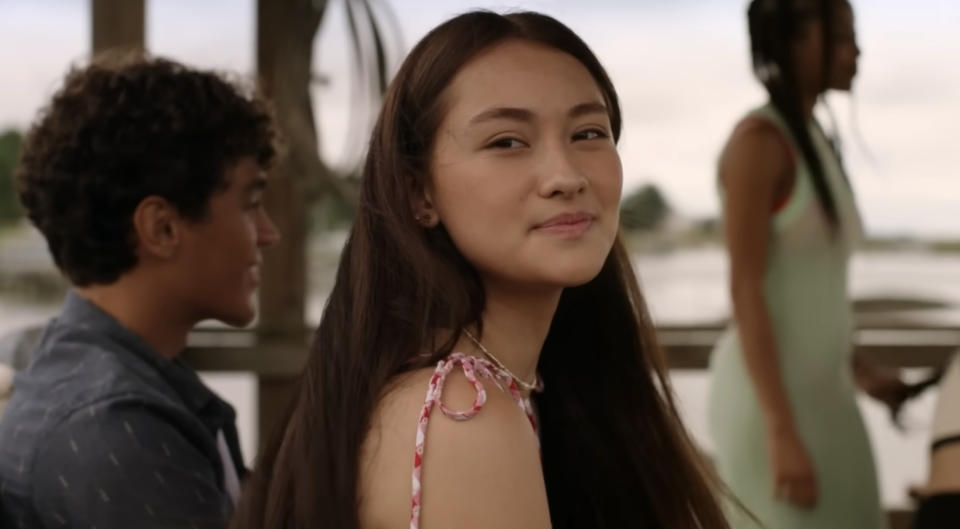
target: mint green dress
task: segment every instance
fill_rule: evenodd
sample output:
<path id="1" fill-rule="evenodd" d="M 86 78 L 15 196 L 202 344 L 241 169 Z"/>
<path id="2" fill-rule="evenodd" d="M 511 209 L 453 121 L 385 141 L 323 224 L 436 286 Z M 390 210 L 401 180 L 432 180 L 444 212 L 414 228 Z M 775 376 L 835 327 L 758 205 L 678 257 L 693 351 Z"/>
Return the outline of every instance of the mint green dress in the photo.
<path id="1" fill-rule="evenodd" d="M 771 219 L 767 269 L 763 287 L 778 347 L 781 376 L 803 440 L 815 464 L 820 494 L 817 506 L 807 511 L 775 499 L 764 423 L 753 384 L 747 370 L 735 321 L 714 347 L 711 362 L 712 381 L 709 399 L 709 427 L 716 447 L 715 460 L 719 474 L 735 496 L 769 529 L 877 529 L 886 527 L 879 498 L 877 475 L 871 445 L 855 398 L 856 392 L 851 366 L 853 319 L 847 291 L 848 259 L 853 248 L 862 236 L 861 222 L 851 192 L 835 154 L 818 126 L 811 122 L 810 131 L 837 206 L 841 225 L 834 237 L 820 207 L 809 172 L 784 120 L 770 104 L 750 113 L 776 125 L 794 149 L 797 170 L 794 187 L 786 204 Z M 729 512 L 734 529 L 753 528 L 757 525 L 731 505 Z"/>

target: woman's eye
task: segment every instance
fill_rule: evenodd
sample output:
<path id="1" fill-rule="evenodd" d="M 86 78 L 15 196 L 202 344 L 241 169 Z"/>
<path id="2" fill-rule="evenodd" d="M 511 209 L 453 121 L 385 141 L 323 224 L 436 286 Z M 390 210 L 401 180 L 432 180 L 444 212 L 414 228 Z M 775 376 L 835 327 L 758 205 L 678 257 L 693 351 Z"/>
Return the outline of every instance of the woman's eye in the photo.
<path id="1" fill-rule="evenodd" d="M 516 149 L 520 148 L 524 146 L 523 142 L 515 138 L 505 137 L 506 138 L 501 138 L 494 141 L 488 145 L 489 148 L 498 149 L 502 149 L 507 150 Z"/>
<path id="2" fill-rule="evenodd" d="M 576 133 L 573 138 L 575 140 L 586 140 L 603 139 L 608 137 L 605 131 L 598 129 L 589 129 Z"/>

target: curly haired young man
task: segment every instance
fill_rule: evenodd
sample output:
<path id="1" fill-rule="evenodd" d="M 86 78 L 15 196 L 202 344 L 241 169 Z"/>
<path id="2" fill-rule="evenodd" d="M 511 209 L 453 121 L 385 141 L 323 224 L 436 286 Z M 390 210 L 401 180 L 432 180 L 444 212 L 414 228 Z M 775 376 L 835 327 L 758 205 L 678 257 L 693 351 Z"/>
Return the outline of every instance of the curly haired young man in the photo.
<path id="1" fill-rule="evenodd" d="M 18 193 L 31 221 L 44 234 L 55 263 L 72 284 L 59 316 L 48 325 L 28 368 L 17 376 L 14 394 L 0 423 L 0 527 L 114 528 L 225 527 L 245 473 L 232 408 L 204 385 L 194 372 L 178 360 L 189 330 L 199 321 L 210 318 L 242 326 L 254 319 L 261 249 L 277 241 L 279 235 L 261 205 L 266 169 L 275 158 L 275 128 L 264 102 L 216 74 L 195 70 L 168 60 L 142 57 L 97 61 L 72 71 L 29 131 L 18 170 Z"/>

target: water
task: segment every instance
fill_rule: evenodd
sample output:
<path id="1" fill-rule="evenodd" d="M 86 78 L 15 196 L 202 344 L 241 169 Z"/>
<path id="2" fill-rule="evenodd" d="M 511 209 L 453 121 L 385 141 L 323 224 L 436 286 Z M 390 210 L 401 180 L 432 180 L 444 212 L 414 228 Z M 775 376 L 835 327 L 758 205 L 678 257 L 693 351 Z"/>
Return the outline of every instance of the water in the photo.
<path id="1" fill-rule="evenodd" d="M 635 257 L 635 263 L 650 310 L 656 322 L 663 324 L 698 324 L 719 322 L 726 318 L 730 310 L 726 286 L 727 262 L 722 252 L 717 247 Z M 851 291 L 854 297 L 927 298 L 944 302 L 948 308 L 901 314 L 906 321 L 960 325 L 960 255 L 917 252 L 875 252 L 858 255 L 851 265 Z M 937 391 L 931 391 L 906 407 L 906 432 L 900 432 L 891 425 L 883 407 L 864 398 L 861 405 L 878 460 L 883 501 L 889 507 L 908 505 L 907 487 L 926 479 L 928 436 Z M 256 433 L 257 387 L 255 376 L 249 373 L 201 373 L 202 379 L 237 408 L 241 445 L 251 463 L 257 444 Z M 712 445 L 706 430 L 706 400 L 709 381 L 705 371 L 675 371 L 673 377 L 684 419 L 699 443 L 708 451 Z M 22 326 L 41 323 L 54 314 L 57 307 L 29 305 L 0 297 L 0 335 Z M 314 321 L 319 318 L 324 296 L 318 293 L 309 300 L 308 317 Z M 329 284 L 326 278 L 314 278 L 313 284 Z"/>
<path id="2" fill-rule="evenodd" d="M 727 287 L 728 263 L 723 251 L 715 247 L 659 254 L 635 255 L 634 262 L 649 309 L 655 321 L 660 324 L 717 322 L 727 318 L 731 311 Z M 850 290 L 852 298 L 918 298 L 945 303 L 946 308 L 897 314 L 899 320 L 931 324 L 960 325 L 960 255 L 919 251 L 905 252 L 884 251 L 857 254 L 852 260 L 850 274 Z"/>

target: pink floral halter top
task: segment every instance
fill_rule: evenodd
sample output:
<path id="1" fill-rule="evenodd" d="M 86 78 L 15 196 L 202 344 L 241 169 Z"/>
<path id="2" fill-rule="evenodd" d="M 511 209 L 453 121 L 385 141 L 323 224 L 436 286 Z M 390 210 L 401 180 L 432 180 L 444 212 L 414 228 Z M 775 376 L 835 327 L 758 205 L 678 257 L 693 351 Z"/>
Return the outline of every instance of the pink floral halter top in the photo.
<path id="1" fill-rule="evenodd" d="M 462 353 L 453 353 L 438 363 L 434 374 L 430 380 L 423 408 L 420 414 L 416 436 L 415 455 L 412 476 L 412 502 L 410 522 L 410 529 L 419 529 L 422 493 L 421 474 L 427 428 L 432 410 L 436 407 L 446 416 L 459 421 L 467 420 L 476 415 L 483 407 L 487 398 L 486 390 L 479 378 L 484 378 L 492 382 L 499 388 L 510 393 L 518 407 L 525 412 L 535 432 L 539 429 L 529 400 L 523 398 L 517 385 L 511 376 L 486 359 L 467 355 Z M 472 407 L 465 411 L 451 410 L 444 405 L 441 399 L 446 376 L 459 364 L 466 378 L 474 387 L 476 394 Z"/>

